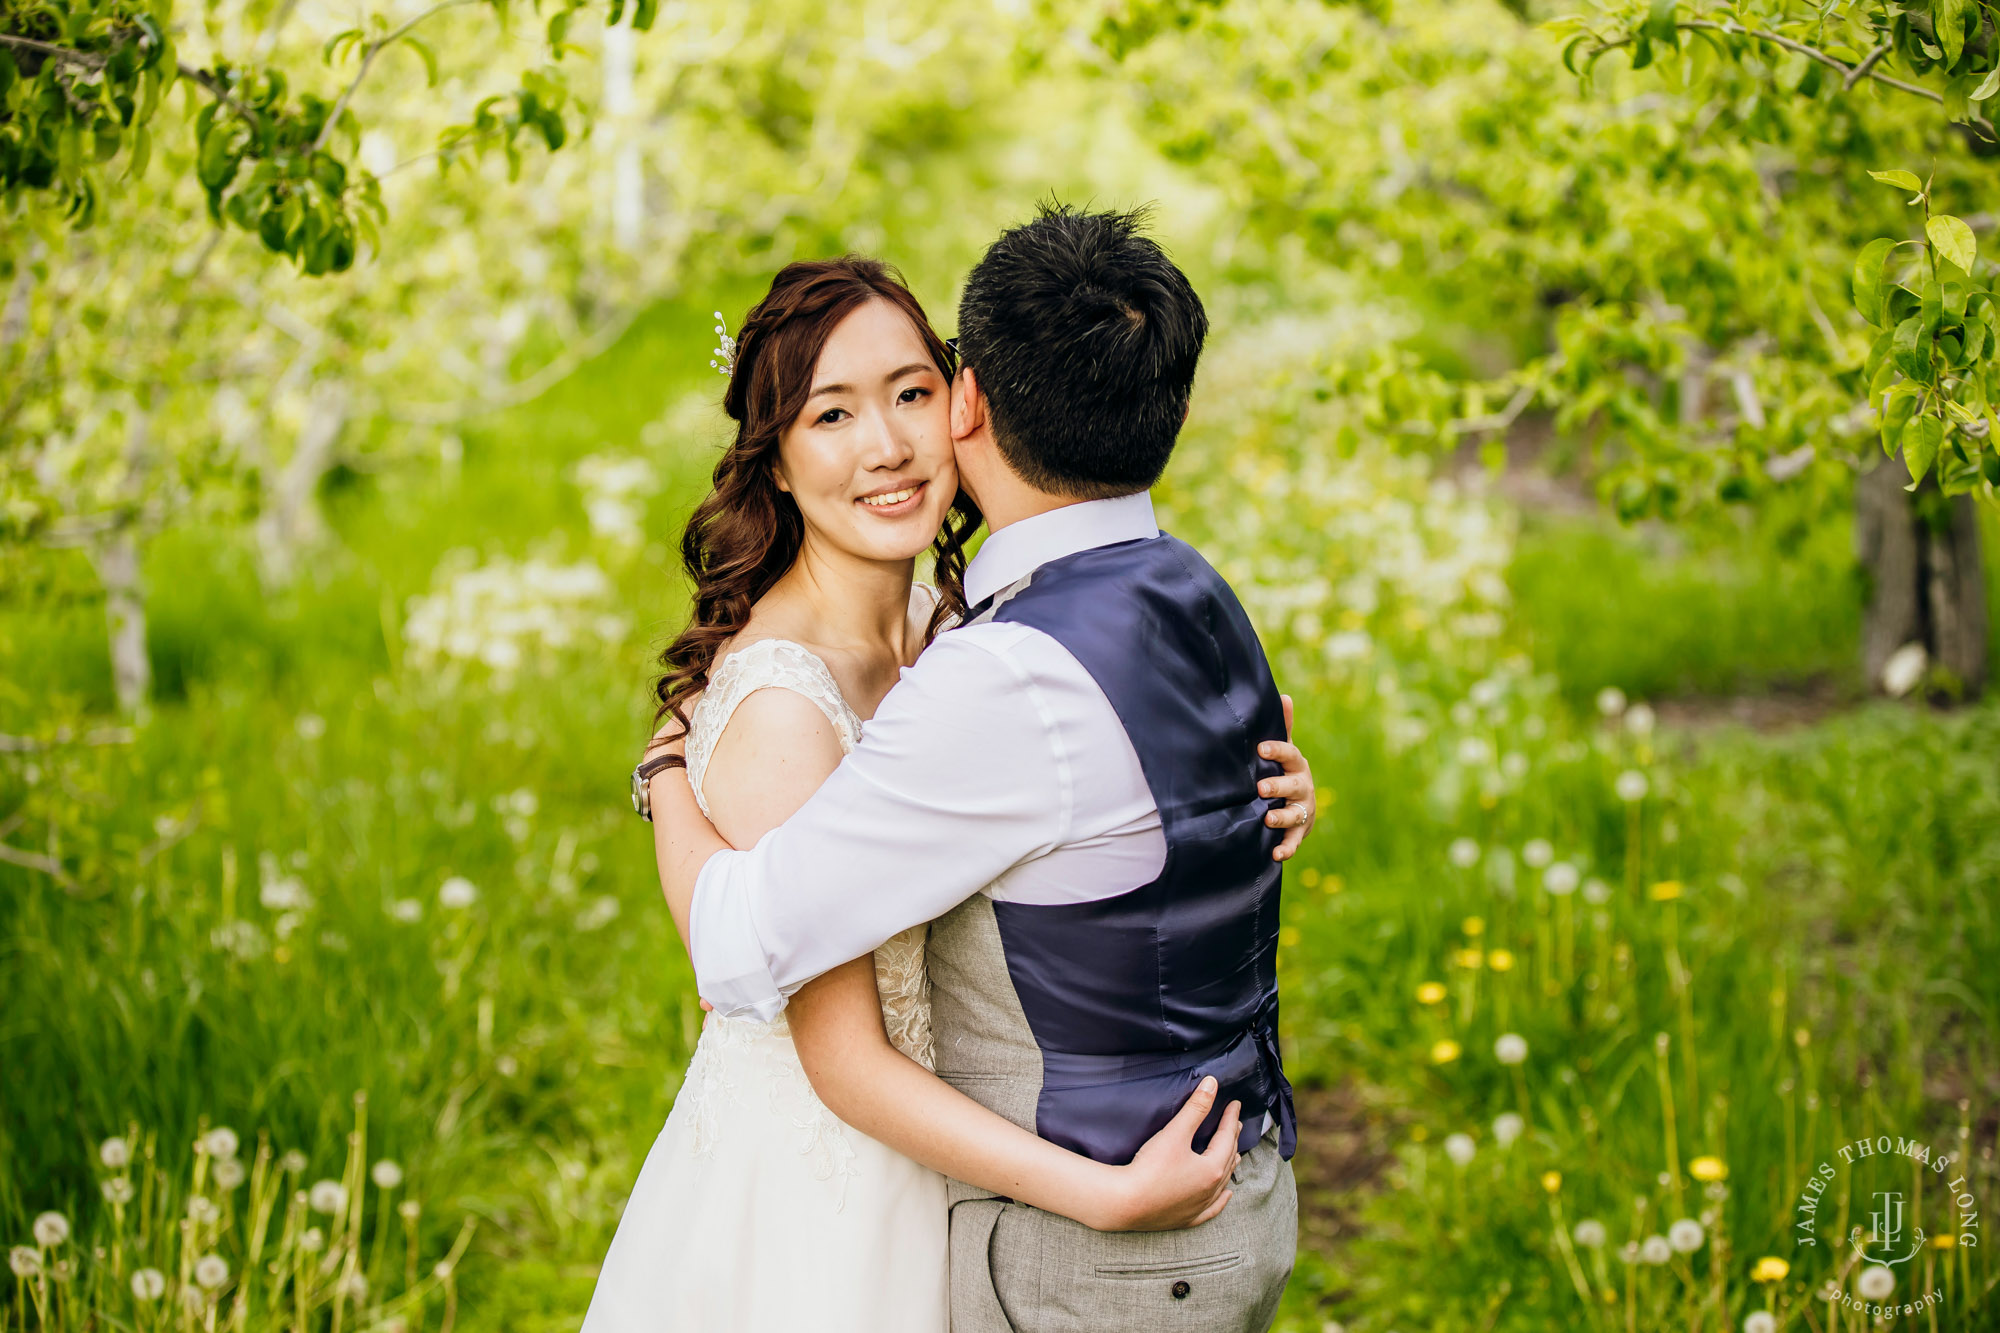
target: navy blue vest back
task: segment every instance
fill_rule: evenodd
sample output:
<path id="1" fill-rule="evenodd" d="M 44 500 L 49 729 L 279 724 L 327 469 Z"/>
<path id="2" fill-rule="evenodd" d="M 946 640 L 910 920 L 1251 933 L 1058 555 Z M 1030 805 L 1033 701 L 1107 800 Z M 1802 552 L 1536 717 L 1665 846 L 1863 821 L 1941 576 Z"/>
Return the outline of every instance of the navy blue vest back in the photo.
<path id="1" fill-rule="evenodd" d="M 1043 564 L 1013 593 L 970 609 L 966 619 L 1019 622 L 1051 635 L 1083 665 L 1112 704 L 1137 755 L 1159 811 L 1167 852 L 1157 879 L 1113 897 L 1074 905 L 993 904 L 1011 979 L 1044 1061 L 1036 1128 L 1040 1136 L 1100 1161 L 1123 1164 L 1171 1118 L 1205 1075 L 1217 1076 L 1221 1093 L 1195 1144 L 1205 1148 L 1228 1101 L 1243 1102 L 1243 1149 L 1255 1143 L 1267 1111 L 1279 1127 L 1282 1156 L 1291 1158 L 1296 1137 L 1292 1099 L 1277 1047 L 1276 959 L 1282 866 L 1271 855 L 1283 834 L 1262 821 L 1279 802 L 1259 796 L 1256 783 L 1282 770 L 1256 753 L 1259 742 L 1286 738 L 1282 706 L 1260 642 L 1233 591 L 1192 546 L 1164 534 L 1092 548 Z"/>

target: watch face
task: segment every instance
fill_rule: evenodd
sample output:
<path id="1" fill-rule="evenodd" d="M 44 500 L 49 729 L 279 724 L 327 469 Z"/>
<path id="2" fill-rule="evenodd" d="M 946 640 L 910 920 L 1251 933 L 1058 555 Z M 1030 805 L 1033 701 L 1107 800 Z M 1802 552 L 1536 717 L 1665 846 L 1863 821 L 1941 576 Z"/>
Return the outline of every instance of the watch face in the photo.
<path id="1" fill-rule="evenodd" d="M 640 774 L 639 768 L 635 766 L 631 776 L 631 797 L 634 810 L 640 817 L 651 821 L 649 785 Z"/>

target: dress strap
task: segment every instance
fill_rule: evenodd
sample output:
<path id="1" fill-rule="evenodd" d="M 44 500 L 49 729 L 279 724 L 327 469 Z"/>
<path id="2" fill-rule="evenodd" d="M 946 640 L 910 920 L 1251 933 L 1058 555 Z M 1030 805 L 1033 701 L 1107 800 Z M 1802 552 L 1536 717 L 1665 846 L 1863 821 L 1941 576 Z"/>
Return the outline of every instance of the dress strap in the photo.
<path id="1" fill-rule="evenodd" d="M 736 707 L 751 694 L 763 688 L 785 688 L 816 703 L 834 725 L 843 753 L 850 752 L 859 741 L 861 721 L 847 704 L 829 668 L 819 656 L 792 640 L 763 638 L 727 655 L 713 671 L 692 715 L 686 753 L 689 780 L 704 815 L 709 813 L 702 786 L 709 760 Z"/>

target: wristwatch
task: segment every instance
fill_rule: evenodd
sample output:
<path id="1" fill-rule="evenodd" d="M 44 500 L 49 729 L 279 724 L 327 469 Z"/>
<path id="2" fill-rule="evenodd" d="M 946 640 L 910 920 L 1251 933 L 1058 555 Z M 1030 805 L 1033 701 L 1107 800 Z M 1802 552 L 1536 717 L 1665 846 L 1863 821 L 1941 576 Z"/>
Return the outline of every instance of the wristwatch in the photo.
<path id="1" fill-rule="evenodd" d="M 650 781 L 657 773 L 670 766 L 675 756 L 668 754 L 643 760 L 633 768 L 631 776 L 631 797 L 634 810 L 643 819 L 651 823 Z"/>

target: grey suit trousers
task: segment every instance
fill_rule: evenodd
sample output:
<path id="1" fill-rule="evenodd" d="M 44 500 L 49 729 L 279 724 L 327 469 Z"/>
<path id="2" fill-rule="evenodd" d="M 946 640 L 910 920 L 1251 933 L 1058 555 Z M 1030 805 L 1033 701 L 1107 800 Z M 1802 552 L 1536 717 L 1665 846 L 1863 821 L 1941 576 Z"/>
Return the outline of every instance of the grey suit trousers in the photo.
<path id="1" fill-rule="evenodd" d="M 1050 1212 L 995 1198 L 962 1198 L 963 1188 L 955 1189 L 950 1219 L 951 1316 L 953 1333 L 1166 1333 L 1179 1329 L 1209 1333 L 1262 1333 L 1270 1326 L 1294 1263 L 1297 1201 L 1291 1164 L 1280 1157 L 1275 1126 L 1239 1162 L 1232 1199 L 1220 1215 L 1199 1227 L 1175 1232 L 1102 1233 Z"/>

